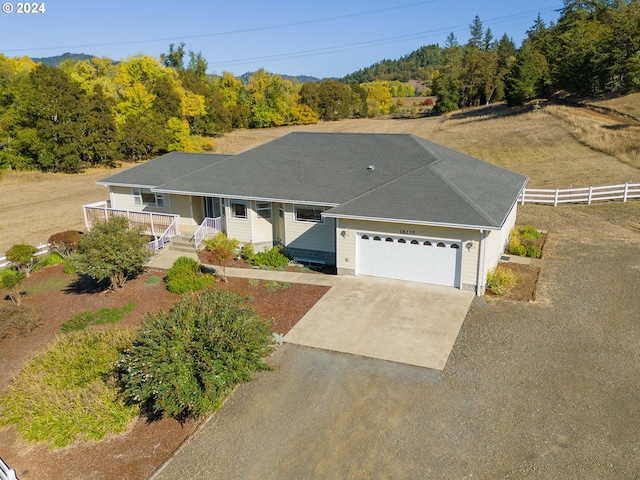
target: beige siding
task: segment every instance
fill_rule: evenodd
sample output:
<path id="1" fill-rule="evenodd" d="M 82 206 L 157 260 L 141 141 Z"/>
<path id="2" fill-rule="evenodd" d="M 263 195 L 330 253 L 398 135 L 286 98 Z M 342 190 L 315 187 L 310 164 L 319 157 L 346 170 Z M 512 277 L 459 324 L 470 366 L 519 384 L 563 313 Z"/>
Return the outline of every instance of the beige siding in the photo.
<path id="1" fill-rule="evenodd" d="M 358 233 L 381 233 L 393 235 L 404 235 L 451 241 L 461 242 L 461 282 L 463 286 L 475 286 L 477 281 L 479 243 L 480 235 L 478 231 L 441 227 L 437 227 L 356 220 L 339 219 L 336 229 L 337 249 L 337 268 L 345 273 L 355 272 L 356 266 L 356 241 Z"/>
<path id="2" fill-rule="evenodd" d="M 133 189 L 129 187 L 111 186 L 110 191 L 111 207 L 115 209 L 137 211 L 143 211 L 145 207 L 142 205 L 134 205 Z"/>
<path id="3" fill-rule="evenodd" d="M 165 203 L 169 197 L 171 209 L 170 213 L 180 215 L 180 224 L 182 225 L 191 226 L 196 224 L 195 219 L 194 221 L 191 205 L 191 197 L 184 195 L 165 195 Z"/>
<path id="4" fill-rule="evenodd" d="M 236 218 L 231 215 L 231 207 L 230 209 L 231 199 L 223 199 L 224 204 L 226 224 L 226 233 L 228 237 L 238 239 L 241 244 L 252 242 L 251 209 L 248 207 L 250 202 L 246 201 L 247 205 L 247 219 Z"/>
<path id="5" fill-rule="evenodd" d="M 273 228 L 271 219 L 265 219 L 259 216 L 256 211 L 258 202 L 253 201 L 249 203 L 251 208 L 248 215 L 251 217 L 252 231 L 253 244 L 272 244 L 273 240 Z M 273 206 L 272 207 L 272 220 L 274 215 Z"/>
<path id="6" fill-rule="evenodd" d="M 334 219 L 326 218 L 323 223 L 318 223 L 299 221 L 295 221 L 294 205 L 285 204 L 285 246 L 298 249 L 328 252 L 334 252 L 334 238 L 335 232 L 334 223 Z"/>

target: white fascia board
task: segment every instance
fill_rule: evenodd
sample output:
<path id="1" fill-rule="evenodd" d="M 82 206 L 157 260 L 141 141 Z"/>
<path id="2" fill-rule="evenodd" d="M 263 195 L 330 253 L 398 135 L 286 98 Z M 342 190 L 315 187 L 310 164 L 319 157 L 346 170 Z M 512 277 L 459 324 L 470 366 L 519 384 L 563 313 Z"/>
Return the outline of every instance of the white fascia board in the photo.
<path id="1" fill-rule="evenodd" d="M 246 200 L 252 200 L 264 202 L 275 202 L 279 203 L 313 205 L 330 207 L 332 208 L 337 206 L 340 204 L 313 201 L 285 199 L 268 197 L 264 197 L 240 195 L 224 194 L 205 192 L 179 191 L 164 189 L 159 187 L 150 189 L 155 193 L 163 193 L 181 195 L 194 196 L 211 197 L 235 199 Z"/>
<path id="2" fill-rule="evenodd" d="M 368 217 L 352 215 L 332 214 L 322 213 L 322 217 L 368 221 L 377 222 L 383 222 L 403 224 L 408 224 L 430 226 L 439 227 L 456 228 L 468 230 L 494 230 L 499 231 L 502 227 L 489 226 L 456 224 L 452 223 L 431 222 L 402 219 L 396 219 L 372 217 Z"/>
<path id="3" fill-rule="evenodd" d="M 109 182 L 97 181 L 96 184 L 111 187 L 117 186 L 118 187 L 131 187 L 148 188 L 154 191 L 155 185 L 138 184 L 132 183 L 117 183 Z"/>

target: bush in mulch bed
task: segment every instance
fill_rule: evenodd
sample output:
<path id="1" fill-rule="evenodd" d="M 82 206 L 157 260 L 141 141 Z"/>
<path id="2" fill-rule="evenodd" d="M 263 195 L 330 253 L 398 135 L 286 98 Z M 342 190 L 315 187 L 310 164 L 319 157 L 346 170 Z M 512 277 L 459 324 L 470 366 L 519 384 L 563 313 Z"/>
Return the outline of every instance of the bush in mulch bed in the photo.
<path id="1" fill-rule="evenodd" d="M 22 305 L 8 304 L 0 307 L 0 340 L 26 335 L 40 325 L 40 321 L 34 310 L 30 306 Z"/>

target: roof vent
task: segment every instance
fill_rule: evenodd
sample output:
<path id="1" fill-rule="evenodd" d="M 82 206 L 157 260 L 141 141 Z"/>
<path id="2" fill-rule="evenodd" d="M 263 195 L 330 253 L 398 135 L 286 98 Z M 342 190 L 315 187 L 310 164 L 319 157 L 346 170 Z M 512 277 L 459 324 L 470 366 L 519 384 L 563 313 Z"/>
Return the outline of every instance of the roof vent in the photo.
<path id="1" fill-rule="evenodd" d="M 367 168 L 368 171 L 373 171 L 375 169 L 375 165 L 369 165 Z"/>

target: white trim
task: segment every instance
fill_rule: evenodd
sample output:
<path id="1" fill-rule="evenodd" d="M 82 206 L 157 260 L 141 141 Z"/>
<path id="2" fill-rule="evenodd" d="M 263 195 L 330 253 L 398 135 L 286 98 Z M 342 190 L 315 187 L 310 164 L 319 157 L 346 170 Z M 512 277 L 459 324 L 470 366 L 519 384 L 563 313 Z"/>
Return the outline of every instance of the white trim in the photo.
<path id="1" fill-rule="evenodd" d="M 324 210 L 324 206 L 320 205 L 295 204 L 293 206 L 293 221 L 295 222 L 311 224 L 324 224 L 324 218 L 323 214 Z M 297 211 L 298 205 L 305 206 L 309 206 L 321 208 L 320 215 L 320 220 L 317 221 L 312 219 L 310 220 L 298 219 L 297 215 Z"/>
<path id="2" fill-rule="evenodd" d="M 248 202 L 244 199 L 239 199 L 235 198 L 229 198 L 229 204 L 230 214 L 231 218 L 241 220 L 249 220 L 250 210 L 251 210 Z M 234 202 L 239 205 L 244 205 L 245 209 L 245 216 L 237 216 L 233 207 Z M 240 200 L 243 202 L 236 202 L 236 200 Z"/>
<path id="3" fill-rule="evenodd" d="M 488 230 L 499 230 L 503 227 L 475 225 L 469 225 L 450 223 L 442 223 L 422 221 L 403 219 L 393 219 L 377 217 L 354 216 L 337 214 L 331 214 L 323 213 L 323 217 L 327 217 L 331 218 L 357 220 L 377 222 L 400 223 L 398 224 L 418 225 L 440 227 L 455 228 L 471 230 L 487 229 Z"/>
<path id="4" fill-rule="evenodd" d="M 313 201 L 289 199 L 283 199 L 275 197 L 264 197 L 240 195 L 225 193 L 199 192 L 178 191 L 174 190 L 163 189 L 159 187 L 151 188 L 152 191 L 180 195 L 204 196 L 222 198 L 233 198 L 265 202 L 295 204 L 316 205 L 335 208 L 341 204 L 318 201 Z"/>

